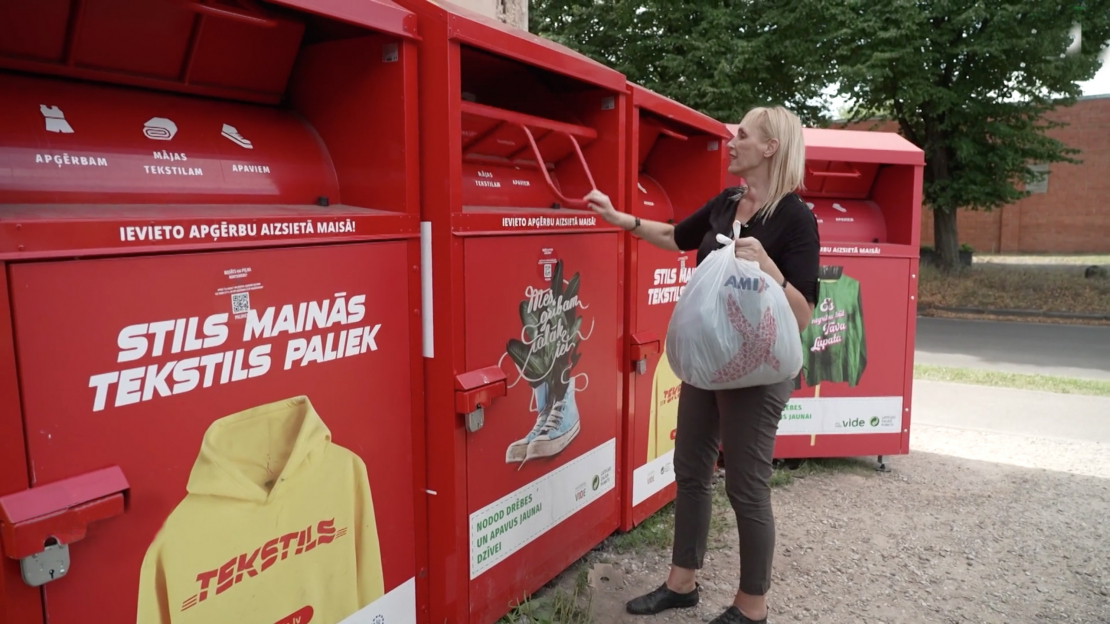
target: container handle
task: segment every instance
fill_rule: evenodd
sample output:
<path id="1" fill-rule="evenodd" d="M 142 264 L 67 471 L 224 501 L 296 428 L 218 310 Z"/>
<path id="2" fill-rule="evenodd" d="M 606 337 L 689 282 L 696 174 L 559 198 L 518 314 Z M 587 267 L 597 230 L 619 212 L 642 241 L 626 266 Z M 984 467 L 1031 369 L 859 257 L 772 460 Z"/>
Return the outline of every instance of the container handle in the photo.
<path id="1" fill-rule="evenodd" d="M 846 178 L 857 178 L 861 177 L 861 172 L 856 169 L 846 172 L 816 171 L 807 168 L 807 173 L 812 176 L 817 177 Z"/>
<path id="2" fill-rule="evenodd" d="M 574 199 L 568 198 L 561 193 L 552 180 L 543 159 L 537 144 L 531 131 L 524 123 L 515 124 L 523 130 L 529 142 L 536 159 L 537 164 L 547 185 L 554 195 L 566 206 L 575 209 L 587 209 L 587 202 L 581 199 Z M 551 130 L 567 137 L 571 142 L 591 188 L 597 190 L 590 170 L 579 145 L 575 137 L 569 133 L 558 130 Z"/>
<path id="3" fill-rule="evenodd" d="M 194 12 L 215 17 L 229 19 L 251 25 L 270 28 L 277 25 L 277 21 L 266 16 L 263 10 L 251 0 L 236 0 L 245 10 L 237 10 L 229 7 L 204 4 L 202 0 L 186 0 L 183 5 Z"/>
<path id="4" fill-rule="evenodd" d="M 662 134 L 678 140 L 685 141 L 689 139 L 689 137 L 668 128 L 658 121 L 650 118 L 643 119 L 643 125 L 652 127 L 652 128 Z"/>
<path id="5" fill-rule="evenodd" d="M 684 141 L 688 140 L 688 137 L 679 133 L 663 127 L 659 127 L 660 133 L 679 140 Z"/>

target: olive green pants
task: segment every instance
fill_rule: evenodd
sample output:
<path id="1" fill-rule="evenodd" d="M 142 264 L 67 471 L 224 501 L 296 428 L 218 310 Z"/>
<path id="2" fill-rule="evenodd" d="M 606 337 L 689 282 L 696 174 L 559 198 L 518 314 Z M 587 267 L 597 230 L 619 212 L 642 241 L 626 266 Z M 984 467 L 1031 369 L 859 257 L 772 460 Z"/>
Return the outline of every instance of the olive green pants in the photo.
<path id="1" fill-rule="evenodd" d="M 712 510 L 712 480 L 719 448 L 723 448 L 725 464 L 725 488 L 737 519 L 741 565 L 740 590 L 749 595 L 764 595 L 769 590 L 775 546 L 775 526 L 770 497 L 769 479 L 772 473 L 773 449 L 780 417 L 794 386 L 792 379 L 778 384 L 722 391 L 707 391 L 683 384 L 679 401 L 674 461 L 677 489 L 672 564 L 683 568 L 700 569 L 703 564 Z"/>

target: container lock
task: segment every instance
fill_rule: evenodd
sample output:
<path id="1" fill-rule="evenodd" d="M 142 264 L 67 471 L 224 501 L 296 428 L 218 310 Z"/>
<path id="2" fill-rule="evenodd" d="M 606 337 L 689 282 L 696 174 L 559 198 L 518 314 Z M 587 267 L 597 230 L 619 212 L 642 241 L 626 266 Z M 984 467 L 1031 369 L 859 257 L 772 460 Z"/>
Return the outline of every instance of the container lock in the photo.
<path id="1" fill-rule="evenodd" d="M 69 545 L 84 538 L 90 523 L 120 515 L 125 511 L 129 484 L 118 465 L 0 497 L 0 543 L 5 556 L 20 560 L 23 581 L 31 586 L 40 586 L 65 576 L 70 568 Z"/>
<path id="2" fill-rule="evenodd" d="M 20 559 L 21 574 L 25 583 L 33 587 L 41 586 L 47 583 L 64 577 L 68 571 L 70 563 L 69 544 L 59 544 L 55 538 L 50 538 L 45 544 L 42 552 Z"/>
<path id="3" fill-rule="evenodd" d="M 484 410 L 491 404 L 494 399 L 505 396 L 507 392 L 506 374 L 497 366 L 493 366 L 457 375 L 455 379 L 455 401 L 457 413 L 464 415 L 467 430 L 472 433 L 476 432 L 484 426 Z"/>
<path id="4" fill-rule="evenodd" d="M 647 370 L 647 357 L 654 355 L 658 355 L 661 351 L 661 342 L 654 332 L 648 331 L 633 334 L 631 338 L 630 353 L 630 359 L 634 366 L 638 374 L 646 374 Z"/>

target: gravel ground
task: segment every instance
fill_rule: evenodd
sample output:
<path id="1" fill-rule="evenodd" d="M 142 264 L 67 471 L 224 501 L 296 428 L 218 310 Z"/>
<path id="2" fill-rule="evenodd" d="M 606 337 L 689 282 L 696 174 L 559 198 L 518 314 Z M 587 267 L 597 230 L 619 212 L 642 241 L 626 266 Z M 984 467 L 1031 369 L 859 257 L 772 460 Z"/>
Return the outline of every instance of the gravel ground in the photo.
<path id="1" fill-rule="evenodd" d="M 914 453 L 893 458 L 891 474 L 867 472 L 813 475 L 776 490 L 773 495 L 778 532 L 773 588 L 769 596 L 770 622 L 901 624 L 948 623 L 1110 623 L 1110 479 L 1110 452 L 1103 446 L 921 426 L 911 438 Z M 592 553 L 582 565 L 593 568 L 592 622 L 691 622 L 712 620 L 732 601 L 739 573 L 734 522 L 718 535 L 701 576 L 703 602 L 695 609 L 639 618 L 624 613 L 623 602 L 658 585 L 666 576 L 668 557 L 663 551 L 619 555 L 603 550 Z M 560 582 L 565 587 L 573 587 L 576 571 L 572 569 Z"/>

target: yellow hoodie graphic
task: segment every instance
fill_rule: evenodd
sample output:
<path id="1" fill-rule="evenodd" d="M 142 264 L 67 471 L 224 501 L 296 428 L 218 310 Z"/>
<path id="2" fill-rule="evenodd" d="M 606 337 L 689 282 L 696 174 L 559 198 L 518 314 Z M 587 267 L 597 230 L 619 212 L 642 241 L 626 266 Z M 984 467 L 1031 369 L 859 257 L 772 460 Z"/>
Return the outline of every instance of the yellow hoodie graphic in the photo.
<path id="1" fill-rule="evenodd" d="M 674 449 L 674 433 L 677 427 L 678 401 L 681 383 L 669 365 L 665 350 L 661 355 L 653 377 L 649 418 L 647 459 L 648 463 Z"/>
<path id="2" fill-rule="evenodd" d="M 217 420 L 208 428 L 188 482 L 186 496 L 169 516 L 146 553 L 141 569 L 137 624 L 243 623 L 270 624 L 335 624 L 384 594 L 381 557 L 372 501 L 364 462 L 357 455 L 331 442 L 331 433 L 304 396 L 252 408 Z"/>

